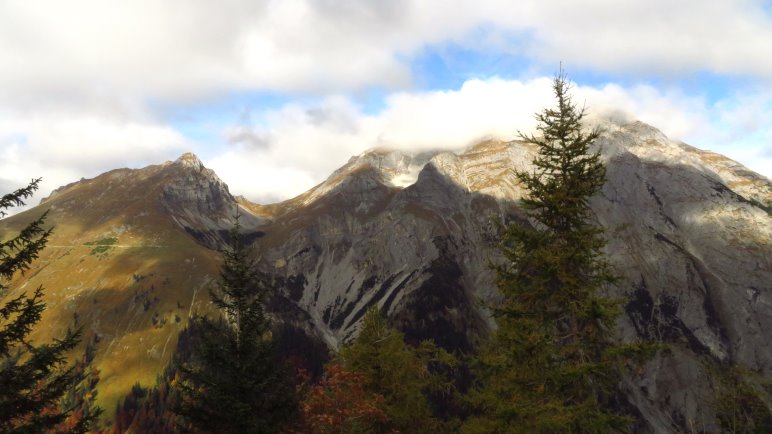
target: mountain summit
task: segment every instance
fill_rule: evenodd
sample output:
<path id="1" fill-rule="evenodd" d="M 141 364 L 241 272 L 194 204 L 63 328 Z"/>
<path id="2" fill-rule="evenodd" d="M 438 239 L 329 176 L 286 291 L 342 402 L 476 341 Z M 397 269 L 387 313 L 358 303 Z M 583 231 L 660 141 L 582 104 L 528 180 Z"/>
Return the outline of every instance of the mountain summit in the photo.
<path id="1" fill-rule="evenodd" d="M 184 167 L 189 167 L 195 170 L 200 171 L 204 169 L 203 163 L 200 160 L 194 153 L 189 152 L 182 154 L 179 158 L 174 161 L 174 164 L 180 165 Z"/>
<path id="2" fill-rule="evenodd" d="M 497 260 L 498 219 L 513 220 L 532 226 L 517 203 L 524 193 L 512 170 L 530 170 L 535 150 L 520 142 L 483 141 L 460 152 L 411 153 L 378 149 L 359 154 L 307 193 L 277 204 L 259 205 L 231 195 L 226 185 L 193 154 L 184 154 L 175 161 L 135 170 L 119 169 L 63 187 L 37 207 L 0 222 L 0 235 L 14 230 L 47 208 L 56 230 L 34 269 L 14 282 L 14 291 L 40 284 L 46 286 L 48 306 L 38 335 L 48 338 L 74 322 L 88 326 L 88 338 L 98 342 L 96 363 L 103 373 L 100 394 L 103 408 L 111 409 L 136 380 L 149 385 L 169 360 L 177 335 L 191 314 L 209 310 L 207 289 L 216 274 L 219 247 L 237 209 L 243 213 L 242 224 L 259 251 L 259 266 L 276 284 L 268 305 L 281 324 L 298 336 L 335 348 L 356 336 L 362 316 L 370 306 L 378 306 L 411 341 L 430 338 L 445 348 L 467 352 L 495 325 L 481 301 L 496 302 L 498 296 L 488 262 Z M 596 145 L 607 163 L 607 183 L 591 205 L 608 241 L 606 252 L 622 278 L 610 291 L 625 301 L 625 314 L 617 329 L 618 339 L 653 339 L 668 345 L 626 387 L 627 403 L 641 415 L 643 431 L 664 432 L 687 429 L 688 420 L 712 420 L 712 409 L 702 404 L 713 383 L 702 367 L 708 362 L 723 366 L 739 365 L 772 379 L 772 350 L 768 343 L 772 320 L 772 185 L 769 180 L 722 156 L 673 141 L 649 125 L 635 122 L 624 124 L 607 123 Z"/>

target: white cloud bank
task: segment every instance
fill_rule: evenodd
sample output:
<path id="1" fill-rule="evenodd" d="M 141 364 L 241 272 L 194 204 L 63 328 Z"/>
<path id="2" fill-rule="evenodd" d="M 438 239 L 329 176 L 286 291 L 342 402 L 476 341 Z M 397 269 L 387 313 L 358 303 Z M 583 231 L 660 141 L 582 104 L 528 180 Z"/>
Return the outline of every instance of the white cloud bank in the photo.
<path id="1" fill-rule="evenodd" d="M 44 113 L 45 114 L 0 116 L 0 188 L 0 195 L 24 186 L 34 177 L 43 177 L 39 193 L 28 203 L 33 205 L 56 188 L 84 177 L 92 177 L 109 170 L 129 166 L 133 167 L 165 161 L 169 156 L 182 153 L 189 145 L 179 132 L 168 126 L 157 124 L 111 119 L 93 116 Z"/>
<path id="2" fill-rule="evenodd" d="M 628 1 L 596 0 L 569 2 L 562 0 L 460 0 L 449 3 L 443 0 L 286 0 L 264 1 L 242 0 L 149 0 L 115 1 L 91 0 L 48 1 L 8 0 L 0 4 L 0 99 L 35 106 L 69 101 L 87 105 L 107 98 L 119 109 L 131 98 L 148 98 L 181 101 L 209 96 L 218 92 L 257 89 L 295 91 L 342 92 L 372 84 L 400 87 L 410 82 L 409 58 L 430 45 L 452 41 L 469 47 L 518 54 L 554 65 L 559 58 L 576 68 L 626 72 L 685 73 L 707 71 L 772 79 L 772 56 L 764 55 L 772 44 L 772 17 L 764 8 L 764 0 L 642 0 Z"/>
<path id="3" fill-rule="evenodd" d="M 550 78 L 544 77 L 526 81 L 492 79 L 467 81 L 458 91 L 400 92 L 388 96 L 385 110 L 375 115 L 369 115 L 343 97 L 333 97 L 314 107 L 288 105 L 279 110 L 253 114 L 267 127 L 246 127 L 242 125 L 225 129 L 224 136 L 235 142 L 229 150 L 207 162 L 234 191 L 261 202 L 289 198 L 306 190 L 324 179 L 351 156 L 373 147 L 383 147 L 416 151 L 431 149 L 458 149 L 487 137 L 514 139 L 518 130 L 528 132 L 535 126 L 533 114 L 544 107 L 554 105 Z M 690 97 L 677 91 L 663 92 L 649 86 L 637 86 L 630 88 L 610 84 L 600 88 L 580 86 L 573 91 L 575 102 L 585 101 L 589 112 L 601 116 L 624 116 L 650 123 L 672 138 L 725 154 L 768 176 L 772 173 L 772 106 L 769 94 L 735 100 L 724 100 L 711 106 L 701 98 Z"/>
<path id="4" fill-rule="evenodd" d="M 285 199 L 301 193 L 324 179 L 352 156 L 376 146 L 416 151 L 431 149 L 458 149 L 487 137 L 514 139 L 518 130 L 529 131 L 534 127 L 533 113 L 554 104 L 550 77 L 542 77 L 526 81 L 497 79 L 469 80 L 458 90 L 423 92 L 396 92 L 386 97 L 385 109 L 376 114 L 368 114 L 346 97 L 331 97 L 314 106 L 289 104 L 277 110 L 251 113 L 261 126 L 235 125 L 223 128 L 222 148 L 206 150 L 211 157 L 203 160 L 229 185 L 232 192 L 263 203 Z M 39 199 L 58 186 L 118 167 L 137 167 L 176 158 L 180 153 L 201 146 L 189 141 L 172 127 L 148 120 L 132 121 L 120 117 L 102 118 L 85 115 L 57 115 L 47 114 L 0 117 L 0 184 L 4 192 L 23 185 L 33 176 L 45 176 Z M 710 104 L 702 98 L 689 96 L 677 91 L 661 91 L 649 86 L 625 87 L 609 84 L 602 87 L 580 86 L 572 91 L 577 102 L 586 102 L 589 111 L 600 116 L 626 116 L 649 123 L 673 138 L 727 155 L 768 177 L 772 172 L 772 95 L 761 92 L 752 96 L 742 95 Z"/>

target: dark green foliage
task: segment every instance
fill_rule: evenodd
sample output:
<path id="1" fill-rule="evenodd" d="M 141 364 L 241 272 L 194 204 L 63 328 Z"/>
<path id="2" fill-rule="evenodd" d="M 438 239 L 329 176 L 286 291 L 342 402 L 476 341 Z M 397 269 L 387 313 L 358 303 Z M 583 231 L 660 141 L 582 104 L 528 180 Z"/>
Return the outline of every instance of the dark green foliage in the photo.
<path id="1" fill-rule="evenodd" d="M 30 263 L 37 258 L 39 253 L 46 245 L 51 229 L 45 230 L 43 226 L 47 212 L 40 217 L 29 224 L 19 232 L 19 234 L 9 240 L 0 242 L 0 296 L 5 294 L 7 287 L 3 282 L 11 279 L 16 272 L 23 272 L 29 269 Z M 41 178 L 34 180 L 26 187 L 19 189 L 0 198 L 0 217 L 6 216 L 5 210 L 12 207 L 25 205 L 23 200 L 29 198 L 37 188 Z M 3 341 L 0 341 L 0 351 L 4 350 Z"/>
<path id="2" fill-rule="evenodd" d="M 142 404 L 148 393 L 146 389 L 142 388 L 140 384 L 134 384 L 129 392 L 122 400 L 117 403 L 113 425 L 111 432 L 117 434 L 127 431 L 131 426 Z"/>
<path id="3" fill-rule="evenodd" d="M 182 365 L 178 386 L 182 396 L 179 412 L 194 431 L 225 433 L 276 433 L 295 418 L 297 413 L 297 398 L 288 371 L 277 359 L 271 334 L 270 322 L 264 309 L 263 301 L 269 288 L 266 277 L 258 273 L 253 258 L 240 233 L 237 219 L 235 228 L 231 231 L 229 247 L 225 250 L 219 289 L 211 293 L 212 302 L 219 308 L 221 315 L 218 319 L 198 318 L 194 320 L 200 333 L 201 342 L 193 351 L 190 362 Z"/>
<path id="4" fill-rule="evenodd" d="M 762 399 L 763 393 L 752 385 L 754 383 L 763 385 L 765 383 L 757 375 L 749 370 L 736 366 L 727 367 L 723 366 L 708 366 L 707 370 L 714 382 L 713 386 L 715 394 L 712 404 L 715 412 L 717 421 L 723 432 L 732 433 L 772 433 L 772 408 Z M 772 385 L 767 380 L 767 386 Z M 747 381 L 752 378 L 756 381 Z"/>
<path id="5" fill-rule="evenodd" d="M 371 308 L 364 317 L 361 331 L 355 342 L 344 347 L 339 354 L 339 360 L 346 369 L 365 375 L 366 380 L 365 389 L 371 393 L 382 396 L 384 400 L 383 409 L 387 417 L 385 422 L 380 423 L 376 432 L 388 433 L 395 430 L 402 433 L 415 433 L 448 432 L 451 424 L 435 416 L 429 397 L 434 395 L 451 394 L 455 392 L 452 382 L 445 373 L 456 364 L 452 355 L 437 347 L 431 341 L 424 341 L 416 348 L 405 343 L 402 333 L 387 326 L 386 322 L 376 308 Z"/>
<path id="6" fill-rule="evenodd" d="M 106 256 L 108 252 L 112 249 L 115 244 L 117 244 L 118 239 L 114 237 L 107 237 L 98 240 L 84 243 L 84 245 L 89 246 L 94 246 L 90 253 L 90 255 L 96 256 L 101 258 Z"/>
<path id="7" fill-rule="evenodd" d="M 604 432 L 627 431 L 629 420 L 611 409 L 625 361 L 649 354 L 647 346 L 611 344 L 611 333 L 620 310 L 618 301 L 603 296 L 601 290 L 616 279 L 602 254 L 604 243 L 600 227 L 592 222 L 593 214 L 587 201 L 605 184 L 605 170 L 598 153 L 590 153 L 589 148 L 599 135 L 599 131 L 584 132 L 580 126 L 585 111 L 578 110 L 568 94 L 569 85 L 562 71 L 553 82 L 558 107 L 537 114 L 539 136 L 521 135 L 522 139 L 537 146 L 539 150 L 533 173 L 518 172 L 517 176 L 529 192 L 521 203 L 536 226 L 532 229 L 513 222 L 505 227 L 500 246 L 505 262 L 495 267 L 498 287 L 505 300 L 499 305 L 491 306 L 499 328 L 482 350 L 474 369 L 480 384 L 472 393 L 472 403 L 478 415 L 465 423 L 464 431 L 492 433 L 527 432 Z"/>
<path id="8" fill-rule="evenodd" d="M 10 298 L 0 308 L 0 432 L 19 433 L 35 433 L 53 431 L 68 419 L 75 407 L 61 407 L 62 398 L 66 401 L 67 392 L 80 381 L 76 367 L 66 367 L 65 354 L 79 343 L 79 331 L 74 332 L 68 331 L 64 337 L 48 344 L 35 345 L 27 339 L 32 329 L 40 320 L 45 307 L 42 287 L 38 287 L 30 296 L 26 293 Z M 15 273 L 27 271 L 31 263 L 45 246 L 52 229 L 43 229 L 46 213 L 24 227 L 15 238 L 0 243 L 0 296 L 6 295 L 7 289 L 6 283 Z M 26 187 L 4 196 L 0 200 L 0 215 L 5 215 L 4 209 L 25 204 L 23 200 L 31 196 L 38 187 L 39 179 L 33 181 Z M 85 432 L 94 418 L 86 417 L 75 420 L 66 428 L 72 432 Z"/>
<path id="9" fill-rule="evenodd" d="M 177 425 L 177 417 L 170 409 L 179 402 L 179 394 L 171 386 L 170 379 L 164 378 L 152 389 L 145 389 L 138 385 L 134 386 L 129 394 L 118 404 L 113 426 L 111 432 L 117 434 L 128 432 L 164 434 L 172 434 L 178 432 Z"/>

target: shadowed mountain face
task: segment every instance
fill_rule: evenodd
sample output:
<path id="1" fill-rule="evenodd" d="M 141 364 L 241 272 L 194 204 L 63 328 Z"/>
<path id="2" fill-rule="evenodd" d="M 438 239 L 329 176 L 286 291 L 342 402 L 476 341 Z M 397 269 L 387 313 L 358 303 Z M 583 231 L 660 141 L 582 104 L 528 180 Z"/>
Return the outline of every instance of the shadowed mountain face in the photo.
<path id="1" fill-rule="evenodd" d="M 353 158 L 321 184 L 293 199 L 273 205 L 257 205 L 231 196 L 226 186 L 191 153 L 172 163 L 135 170 L 121 169 L 60 189 L 38 207 L 0 222 L 0 234 L 15 230 L 47 208 L 56 230 L 49 246 L 31 272 L 16 280 L 13 293 L 42 284 L 47 288 L 48 308 L 36 333 L 40 339 L 60 335 L 76 318 L 98 341 L 97 365 L 103 370 L 101 397 L 107 410 L 134 381 L 150 384 L 169 358 L 178 332 L 192 312 L 209 310 L 207 289 L 216 277 L 217 249 L 230 225 L 229 218 L 240 205 L 244 228 L 256 242 L 261 268 L 275 280 L 276 292 L 269 302 L 278 320 L 334 348 L 356 335 L 359 321 L 369 306 L 376 305 L 413 341 L 430 338 L 445 347 L 468 352 L 494 325 L 483 305 L 498 299 L 488 263 L 498 260 L 496 221 L 503 219 L 531 224 L 516 204 L 524 193 L 512 170 L 530 170 L 535 150 L 524 143 L 488 141 L 459 153 L 435 152 L 415 155 L 385 150 L 370 151 Z M 641 123 L 609 125 L 597 144 L 607 162 L 608 183 L 591 204 L 608 240 L 607 252 L 622 279 L 609 292 L 626 300 L 625 313 L 618 325 L 619 339 L 656 339 L 669 345 L 625 385 L 629 402 L 646 421 L 648 431 L 664 432 L 713 417 L 705 398 L 711 394 L 709 379 L 701 366 L 708 360 L 740 364 L 772 379 L 772 349 L 768 344 L 772 318 L 772 219 L 769 214 L 772 186 L 768 180 L 723 157 L 671 141 L 654 128 Z"/>

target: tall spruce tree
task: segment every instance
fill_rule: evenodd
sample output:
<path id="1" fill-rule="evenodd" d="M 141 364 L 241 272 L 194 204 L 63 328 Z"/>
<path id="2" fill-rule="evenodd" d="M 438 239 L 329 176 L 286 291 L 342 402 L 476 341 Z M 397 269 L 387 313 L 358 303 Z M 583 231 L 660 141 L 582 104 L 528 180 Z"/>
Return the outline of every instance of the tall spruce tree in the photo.
<path id="1" fill-rule="evenodd" d="M 48 344 L 35 345 L 28 339 L 32 329 L 40 320 L 45 307 L 42 287 L 38 287 L 31 295 L 24 293 L 9 298 L 0 308 L 0 433 L 38 433 L 55 431 L 68 418 L 74 408 L 64 406 L 62 400 L 78 379 L 72 366 L 67 368 L 65 354 L 79 344 L 79 332 L 67 332 L 65 336 Z M 44 229 L 45 213 L 26 226 L 15 236 L 0 243 L 0 298 L 8 296 L 7 282 L 17 273 L 26 271 L 45 246 L 52 229 Z M 0 200 L 0 217 L 6 216 L 5 210 L 19 206 L 37 190 L 41 179 L 35 179 L 28 186 L 5 195 Z M 86 432 L 98 413 L 92 417 L 79 418 L 77 422 L 68 426 L 69 432 Z"/>
<path id="2" fill-rule="evenodd" d="M 294 386 L 284 365 L 276 360 L 269 319 L 263 304 L 269 289 L 268 279 L 257 271 L 256 264 L 241 232 L 237 215 L 235 227 L 230 231 L 230 244 L 225 250 L 218 289 L 210 293 L 212 302 L 220 311 L 220 318 L 212 319 L 204 317 L 195 319 L 200 335 L 200 344 L 192 350 L 190 361 L 181 365 L 180 381 L 176 383 L 183 398 L 178 410 L 194 432 L 215 433 L 277 433 L 294 418 L 298 410 Z"/>
<path id="3" fill-rule="evenodd" d="M 591 153 L 590 147 L 600 134 L 598 130 L 588 132 L 582 129 L 583 109 L 578 109 L 569 96 L 570 85 L 562 69 L 552 83 L 558 106 L 536 114 L 539 135 L 520 135 L 523 140 L 539 147 L 533 171 L 515 173 L 529 192 L 521 203 L 536 227 L 529 228 L 515 222 L 505 226 L 500 248 L 506 261 L 495 267 L 498 287 L 504 299 L 502 304 L 491 307 L 499 327 L 481 351 L 475 370 L 480 384 L 471 396 L 479 415 L 465 423 L 464 432 L 509 433 L 518 432 L 537 433 L 568 432 L 587 433 L 622 432 L 628 429 L 629 419 L 617 413 L 612 407 L 626 359 L 647 352 L 644 346 L 612 343 L 611 334 L 620 310 L 618 301 L 602 295 L 602 289 L 616 279 L 602 252 L 605 243 L 599 226 L 592 221 L 593 216 L 588 201 L 605 183 L 605 169 L 598 153 Z"/>

